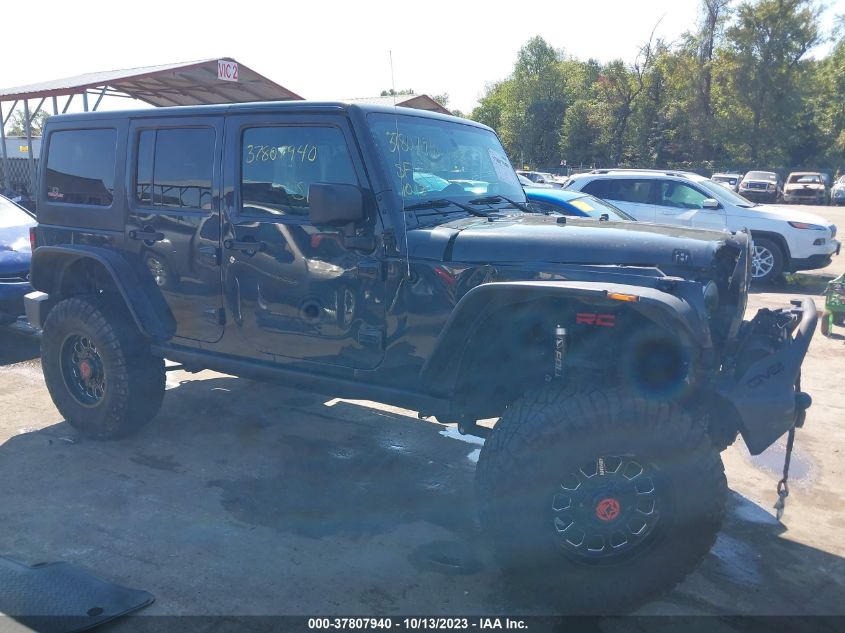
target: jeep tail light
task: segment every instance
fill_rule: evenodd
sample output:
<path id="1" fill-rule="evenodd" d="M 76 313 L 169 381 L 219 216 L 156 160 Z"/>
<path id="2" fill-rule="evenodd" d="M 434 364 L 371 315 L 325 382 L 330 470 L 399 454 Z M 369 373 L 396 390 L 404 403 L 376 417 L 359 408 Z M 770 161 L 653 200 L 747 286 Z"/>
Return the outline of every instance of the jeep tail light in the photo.
<path id="1" fill-rule="evenodd" d="M 37 246 L 37 240 L 36 227 L 32 226 L 29 230 L 29 236 L 31 251 L 34 252 Z"/>

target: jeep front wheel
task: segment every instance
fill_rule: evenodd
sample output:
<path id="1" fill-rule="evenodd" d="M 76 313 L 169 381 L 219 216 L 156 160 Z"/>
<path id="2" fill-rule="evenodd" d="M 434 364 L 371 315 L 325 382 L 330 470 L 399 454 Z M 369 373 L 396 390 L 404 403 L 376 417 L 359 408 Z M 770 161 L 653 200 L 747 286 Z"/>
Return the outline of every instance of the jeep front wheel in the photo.
<path id="1" fill-rule="evenodd" d="M 783 270 L 784 260 L 784 255 L 782 249 L 773 241 L 766 238 L 753 238 L 752 251 L 752 264 L 751 268 L 752 276 L 752 280 L 759 283 L 768 283 L 772 282 L 780 276 Z"/>
<path id="2" fill-rule="evenodd" d="M 521 585 L 543 593 L 565 612 L 610 614 L 626 612 L 671 589 L 698 565 L 714 542 L 723 518 L 726 486 L 721 460 L 702 426 L 680 408 L 607 391 L 573 394 L 546 388 L 528 395 L 511 406 L 497 423 L 480 456 L 477 474 L 482 523 L 492 540 L 494 552 L 505 570 L 517 575 Z"/>
<path id="3" fill-rule="evenodd" d="M 159 411 L 164 395 L 165 375 L 163 359 L 151 356 L 149 349 L 124 306 L 117 301 L 86 296 L 66 299 L 57 304 L 50 312 L 44 325 L 41 341 L 42 368 L 48 388 L 54 403 L 67 422 L 85 436 L 100 439 L 113 439 L 127 435 L 139 428 Z"/>

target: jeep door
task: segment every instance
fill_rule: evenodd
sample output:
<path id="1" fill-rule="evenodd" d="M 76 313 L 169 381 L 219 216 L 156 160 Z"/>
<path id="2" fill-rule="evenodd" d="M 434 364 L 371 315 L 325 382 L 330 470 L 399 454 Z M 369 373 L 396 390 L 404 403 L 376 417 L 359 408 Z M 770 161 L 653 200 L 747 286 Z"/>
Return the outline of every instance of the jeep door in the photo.
<path id="1" fill-rule="evenodd" d="M 341 367 L 369 369 L 378 366 L 383 356 L 384 286 L 381 261 L 371 253 L 376 247 L 348 247 L 343 230 L 314 227 L 309 220 L 309 186 L 316 183 L 352 184 L 366 189 L 367 178 L 348 121 L 340 115 L 251 114 L 226 118 L 225 216 L 223 239 L 223 273 L 228 313 L 244 341 L 271 361 L 283 364 L 307 362 Z M 356 228 L 359 234 L 374 236 L 377 216 L 374 208 L 368 210 L 368 221 Z"/>
<path id="2" fill-rule="evenodd" d="M 650 179 L 624 178 L 600 178 L 587 183 L 581 190 L 587 193 L 610 202 L 635 218 L 639 221 L 648 222 L 655 222 L 655 207 L 653 203 L 653 193 L 652 185 L 654 181 Z"/>
<path id="3" fill-rule="evenodd" d="M 713 199 L 711 195 L 692 184 L 667 179 L 655 181 L 656 189 L 656 223 L 674 224 L 706 229 L 721 230 L 726 227 L 725 209 L 721 204 L 716 209 L 704 208 L 704 200 Z"/>
<path id="4" fill-rule="evenodd" d="M 131 121 L 127 162 L 128 215 L 125 234 L 127 247 L 136 253 L 152 274 L 175 318 L 177 325 L 176 336 L 190 341 L 217 342 L 223 335 L 222 292 L 219 246 L 220 236 L 220 166 L 222 155 L 223 116 L 140 118 Z"/>

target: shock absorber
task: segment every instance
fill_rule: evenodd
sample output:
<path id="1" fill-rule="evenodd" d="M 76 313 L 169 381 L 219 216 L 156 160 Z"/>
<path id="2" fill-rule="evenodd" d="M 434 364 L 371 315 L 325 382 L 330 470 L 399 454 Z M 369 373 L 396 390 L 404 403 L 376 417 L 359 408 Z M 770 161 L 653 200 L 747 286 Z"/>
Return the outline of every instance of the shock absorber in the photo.
<path id="1" fill-rule="evenodd" d="M 554 345 L 555 349 L 554 354 L 554 375 L 555 379 L 560 379 L 564 377 L 564 359 L 566 351 L 566 343 L 567 329 L 559 324 L 554 328 Z"/>

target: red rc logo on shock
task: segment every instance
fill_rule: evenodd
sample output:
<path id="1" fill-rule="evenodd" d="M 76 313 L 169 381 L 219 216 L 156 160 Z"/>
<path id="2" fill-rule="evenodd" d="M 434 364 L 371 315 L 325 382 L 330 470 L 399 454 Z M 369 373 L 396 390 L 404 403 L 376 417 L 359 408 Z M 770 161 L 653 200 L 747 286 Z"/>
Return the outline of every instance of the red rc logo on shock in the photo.
<path id="1" fill-rule="evenodd" d="M 597 518 L 607 522 L 615 520 L 619 516 L 621 509 L 619 502 L 613 498 L 605 498 L 598 503 L 595 510 Z"/>
<path id="2" fill-rule="evenodd" d="M 615 327 L 615 315 L 611 314 L 580 313 L 576 313 L 576 324 L 582 324 L 606 327 Z"/>

